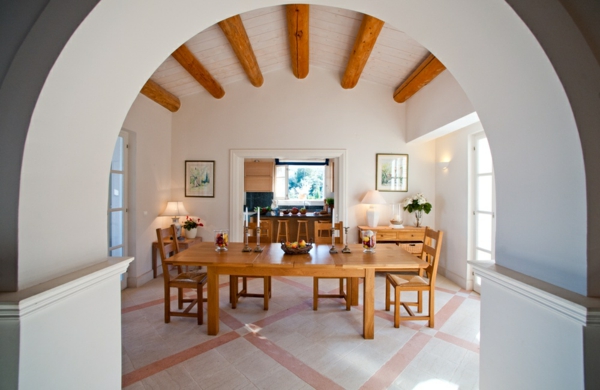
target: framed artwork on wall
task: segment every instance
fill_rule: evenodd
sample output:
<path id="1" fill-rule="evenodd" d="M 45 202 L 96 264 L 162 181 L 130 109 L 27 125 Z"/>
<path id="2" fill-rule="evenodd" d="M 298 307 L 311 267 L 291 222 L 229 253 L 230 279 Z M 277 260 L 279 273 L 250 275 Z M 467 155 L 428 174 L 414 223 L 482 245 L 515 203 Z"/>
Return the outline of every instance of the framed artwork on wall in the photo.
<path id="1" fill-rule="evenodd" d="M 211 161 L 185 160 L 185 197 L 214 197 L 214 181 L 215 161 Z"/>
<path id="2" fill-rule="evenodd" d="M 376 190 L 384 192 L 408 192 L 408 154 L 385 154 L 381 153 L 376 155 Z"/>

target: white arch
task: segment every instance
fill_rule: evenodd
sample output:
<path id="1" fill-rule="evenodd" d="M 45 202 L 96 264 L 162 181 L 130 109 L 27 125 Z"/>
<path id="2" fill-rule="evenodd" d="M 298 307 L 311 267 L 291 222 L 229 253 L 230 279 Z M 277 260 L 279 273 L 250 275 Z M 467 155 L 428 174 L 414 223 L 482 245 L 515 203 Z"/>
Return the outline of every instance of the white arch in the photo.
<path id="1" fill-rule="evenodd" d="M 497 263 L 580 293 L 586 294 L 586 219 L 584 167 L 579 137 L 567 97 L 547 57 L 531 33 L 510 7 L 503 0 L 413 2 L 314 0 L 308 3 L 348 8 L 373 15 L 405 31 L 440 58 L 465 90 L 476 109 L 489 136 L 497 171 L 498 198 Z M 138 91 L 156 68 L 175 48 L 198 32 L 231 15 L 280 3 L 272 0 L 216 3 L 209 0 L 167 1 L 132 1 L 102 0 L 82 23 L 63 50 L 48 77 L 33 113 L 23 157 L 19 211 L 19 288 L 25 288 L 89 264 L 105 255 L 106 232 L 104 224 L 107 183 L 105 178 L 115 138 Z M 86 231 L 74 229 L 68 243 L 60 231 L 48 229 L 35 246 L 28 245 L 27 236 L 32 226 L 80 226 L 84 220 Z M 554 208 L 562 204 L 570 204 L 568 224 L 558 224 Z M 568 274 L 559 280 L 558 274 Z"/>

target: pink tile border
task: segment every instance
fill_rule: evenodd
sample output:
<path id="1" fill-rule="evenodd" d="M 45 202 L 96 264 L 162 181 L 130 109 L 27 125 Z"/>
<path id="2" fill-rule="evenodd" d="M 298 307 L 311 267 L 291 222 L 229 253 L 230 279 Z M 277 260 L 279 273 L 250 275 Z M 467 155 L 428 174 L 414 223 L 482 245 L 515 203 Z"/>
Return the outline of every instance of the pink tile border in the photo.
<path id="1" fill-rule="evenodd" d="M 479 354 L 480 350 L 480 346 L 476 344 L 462 339 L 457 337 L 440 331 L 436 333 L 434 337 L 448 342 L 455 345 Z"/>
<path id="2" fill-rule="evenodd" d="M 266 339 L 260 337 L 256 337 L 252 332 L 243 337 L 248 341 L 305 382 L 316 389 L 344 389 L 333 381 L 312 368 L 308 366 L 285 350 Z"/>
<path id="3" fill-rule="evenodd" d="M 263 328 L 278 321 L 295 314 L 302 311 L 308 310 L 312 308 L 312 303 L 306 301 L 302 303 L 281 311 L 275 314 L 254 322 L 253 325 Z"/>
<path id="4" fill-rule="evenodd" d="M 439 330 L 445 323 L 454 313 L 458 308 L 467 298 L 454 295 L 436 314 L 434 320 L 435 324 L 434 329 Z"/>
<path id="5" fill-rule="evenodd" d="M 289 279 L 284 277 L 278 276 L 273 276 L 273 279 L 275 279 L 280 282 L 284 283 L 302 290 L 307 291 L 312 293 L 313 289 L 312 286 L 307 286 L 303 284 Z"/>
<path id="6" fill-rule="evenodd" d="M 236 330 L 244 326 L 244 323 L 243 323 L 222 309 L 220 309 L 219 312 L 219 320 L 233 330 Z"/>
<path id="7" fill-rule="evenodd" d="M 376 372 L 361 388 L 365 390 L 378 389 L 384 389 L 389 387 L 394 381 L 411 362 L 430 340 L 433 337 L 419 332 L 414 335 L 401 349 Z"/>
<path id="8" fill-rule="evenodd" d="M 134 383 L 174 366 L 196 356 L 225 344 L 240 337 L 239 333 L 233 332 L 229 332 L 227 333 L 216 337 L 210 340 L 172 355 L 140 368 L 122 376 L 122 387 L 126 387 Z"/>

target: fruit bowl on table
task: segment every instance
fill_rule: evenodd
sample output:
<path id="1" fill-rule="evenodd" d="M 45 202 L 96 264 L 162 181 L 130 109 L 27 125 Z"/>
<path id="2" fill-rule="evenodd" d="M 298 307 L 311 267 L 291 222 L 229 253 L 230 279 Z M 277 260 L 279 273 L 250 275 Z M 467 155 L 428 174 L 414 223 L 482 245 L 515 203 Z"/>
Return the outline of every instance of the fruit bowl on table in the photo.
<path id="1" fill-rule="evenodd" d="M 299 246 L 295 248 L 288 246 L 287 246 L 285 242 L 281 242 L 281 248 L 284 252 L 286 254 L 292 255 L 301 254 L 305 254 L 309 252 L 313 247 L 313 246 L 312 242 L 306 243 L 307 244 L 303 247 L 299 247 Z"/>
<path id="2" fill-rule="evenodd" d="M 282 209 L 281 211 L 283 215 L 288 215 L 290 212 L 290 210 L 286 209 Z"/>

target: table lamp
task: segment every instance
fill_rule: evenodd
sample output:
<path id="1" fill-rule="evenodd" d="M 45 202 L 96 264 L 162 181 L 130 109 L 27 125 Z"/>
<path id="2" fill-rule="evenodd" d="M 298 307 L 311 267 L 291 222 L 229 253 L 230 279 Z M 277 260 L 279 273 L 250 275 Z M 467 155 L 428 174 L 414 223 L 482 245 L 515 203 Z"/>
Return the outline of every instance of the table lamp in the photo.
<path id="1" fill-rule="evenodd" d="M 369 227 L 377 227 L 379 218 L 379 211 L 375 209 L 374 205 L 382 204 L 386 204 L 385 200 L 380 193 L 376 190 L 372 190 L 367 192 L 367 193 L 364 197 L 361 202 L 363 204 L 368 204 L 370 205 L 367 211 L 367 223 Z"/>
<path id="2" fill-rule="evenodd" d="M 159 215 L 164 216 L 169 216 L 173 217 L 172 220 L 176 228 L 176 234 L 178 238 L 181 236 L 181 226 L 179 222 L 179 217 L 189 214 L 184 207 L 182 202 L 170 201 L 172 202 L 168 202 L 166 208 L 162 214 Z"/>

